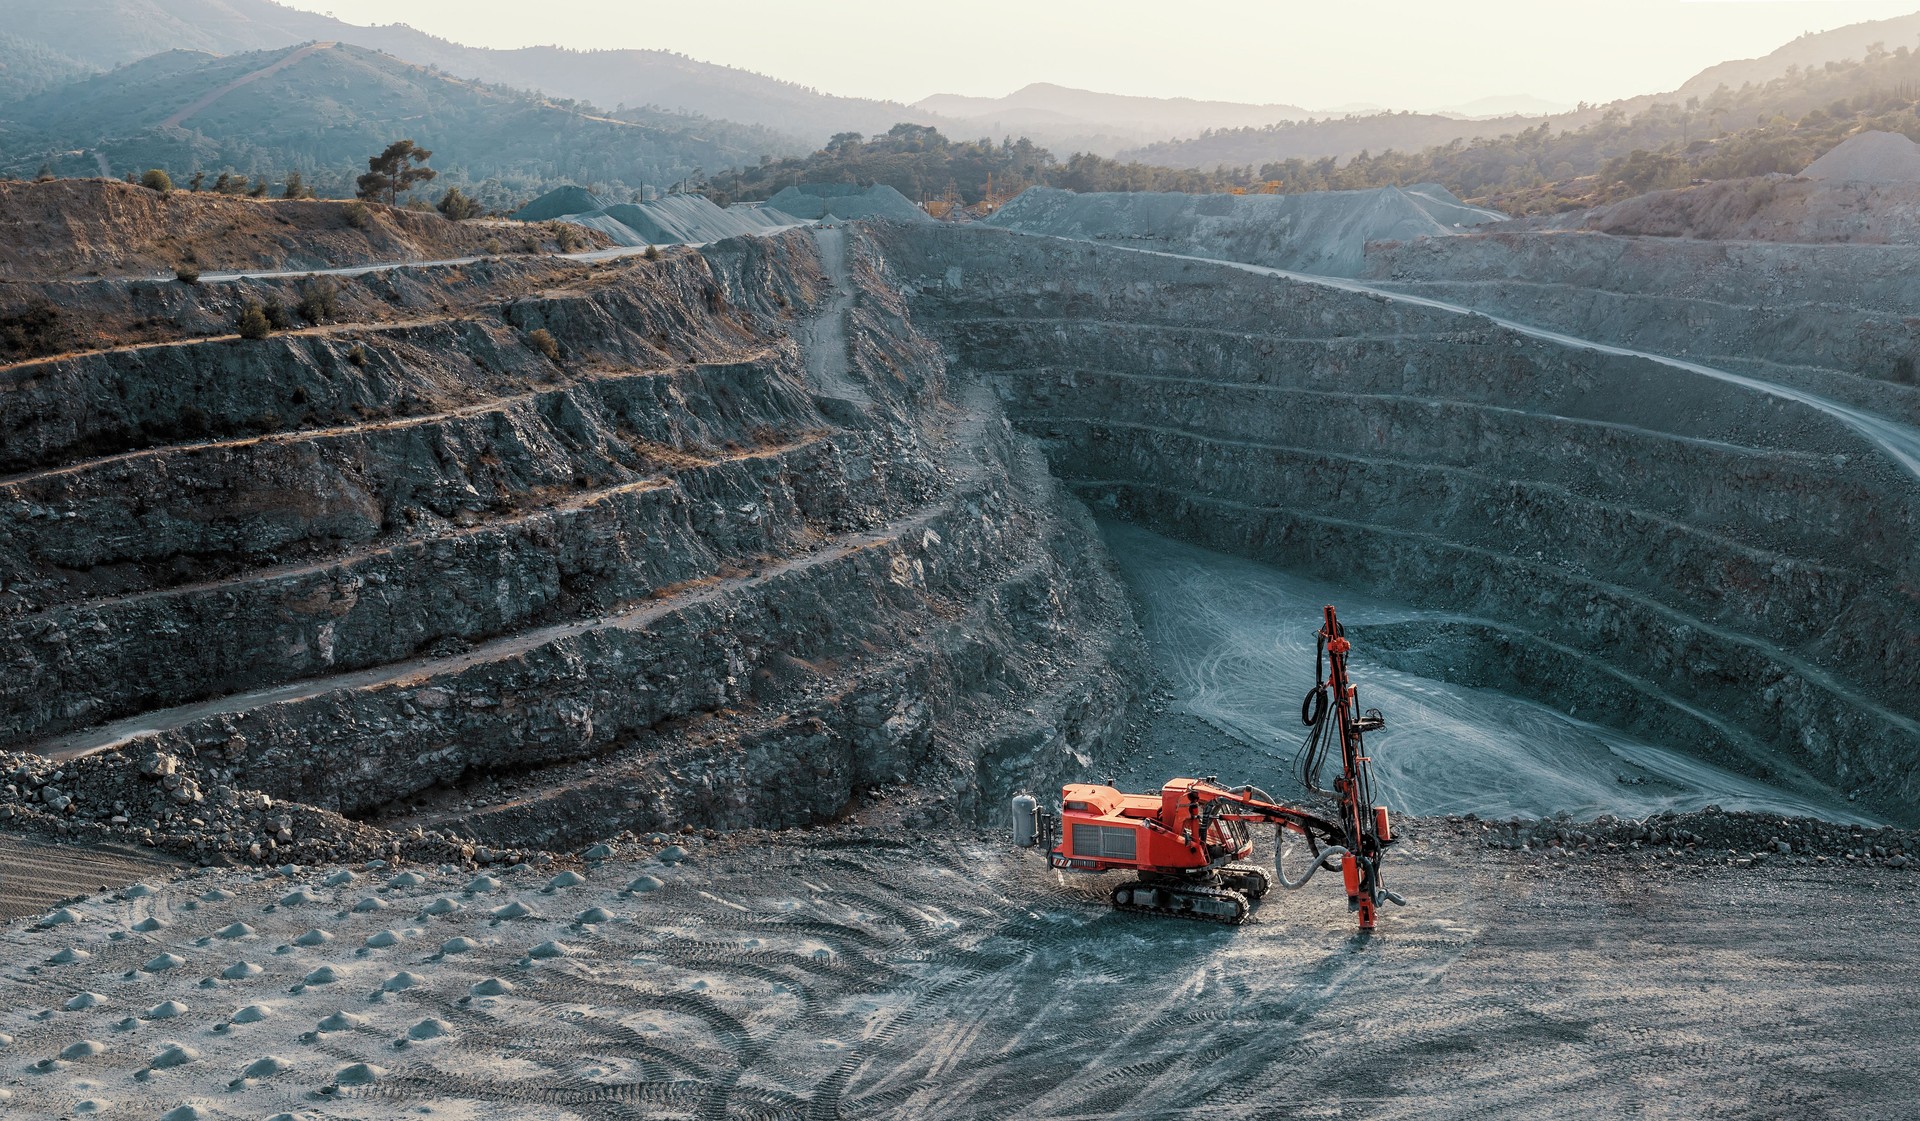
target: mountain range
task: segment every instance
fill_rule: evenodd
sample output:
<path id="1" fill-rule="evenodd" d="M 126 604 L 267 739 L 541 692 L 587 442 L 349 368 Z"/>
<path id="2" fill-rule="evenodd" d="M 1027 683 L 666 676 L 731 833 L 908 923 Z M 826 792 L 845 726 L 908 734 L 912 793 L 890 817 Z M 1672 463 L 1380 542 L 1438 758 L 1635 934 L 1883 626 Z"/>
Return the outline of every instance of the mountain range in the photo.
<path id="1" fill-rule="evenodd" d="M 716 169 L 802 148 L 789 137 L 760 127 L 645 110 L 612 117 L 508 87 L 483 84 L 352 44 L 325 42 L 216 56 L 199 50 L 171 49 L 0 108 L 0 172 L 28 176 L 43 167 L 59 175 L 114 175 L 156 166 L 182 174 L 190 168 L 230 168 L 260 180 L 298 171 L 312 188 L 346 195 L 365 158 L 398 136 L 409 136 L 438 151 L 439 188 L 458 185 L 501 205 L 558 181 L 597 183 L 613 188 L 675 182 L 701 168 Z"/>
<path id="2" fill-rule="evenodd" d="M 1505 134 L 1546 121 L 1556 129 L 1581 127 L 1611 109 L 1630 113 L 1840 59 L 1859 57 L 1877 43 L 1896 48 L 1920 37 L 1920 13 L 1804 36 L 1763 57 L 1712 66 L 1675 91 L 1546 116 L 1546 104 L 1524 97 L 1491 98 L 1433 113 L 1344 112 L 1299 106 L 1114 95 L 1037 82 L 1000 98 L 935 95 L 910 105 L 834 95 L 768 76 L 657 50 L 488 49 L 465 46 L 401 24 L 363 26 L 264 0 L 0 0 L 0 167 L 13 171 L 46 161 L 62 172 L 76 159 L 114 169 L 160 156 L 266 167 L 315 167 L 382 131 L 427 131 L 419 119 L 392 108 L 394 98 L 420 96 L 438 106 L 432 123 L 465 120 L 445 135 L 489 146 L 484 153 L 467 151 L 458 178 L 535 181 L 560 174 L 631 183 L 633 176 L 672 177 L 737 161 L 808 151 L 839 133 L 878 134 L 901 122 L 931 125 L 956 138 L 1024 136 L 1059 154 L 1084 151 L 1177 167 L 1246 166 L 1277 159 L 1339 157 L 1391 148 L 1404 151 Z M 301 56 L 270 81 L 219 94 L 238 67 L 272 65 L 250 56 L 311 43 L 341 44 L 332 54 Z M 149 109 L 216 94 L 219 111 L 175 123 Z M 582 137 L 640 144 L 633 156 L 563 149 Z M 318 121 L 312 108 L 332 101 L 341 107 L 339 122 Z M 563 122 L 544 144 L 523 129 Z M 329 93 L 319 89 L 322 72 L 353 87 Z M 268 94 L 293 96 L 286 121 Z M 480 126 L 484 113 L 505 114 L 499 126 Z"/>

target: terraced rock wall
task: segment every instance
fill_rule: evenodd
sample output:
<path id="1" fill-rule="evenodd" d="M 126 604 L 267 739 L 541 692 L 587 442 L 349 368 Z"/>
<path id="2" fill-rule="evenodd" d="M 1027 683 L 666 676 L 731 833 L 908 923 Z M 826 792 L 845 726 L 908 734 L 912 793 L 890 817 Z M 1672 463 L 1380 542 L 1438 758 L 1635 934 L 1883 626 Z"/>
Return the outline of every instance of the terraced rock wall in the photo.
<path id="1" fill-rule="evenodd" d="M 1466 237 L 1432 238 L 1370 246 L 1363 276 L 1392 286 L 1589 338 L 1692 360 L 1793 384 L 1907 421 L 1920 421 L 1920 280 L 1914 275 L 1912 247 L 1875 245 L 1803 245 L 1562 232 L 1498 232 Z"/>
<path id="2" fill-rule="evenodd" d="M 1054 466 L 1090 503 L 1192 540 L 1460 614 L 1448 631 L 1369 636 L 1397 647 L 1402 661 L 1445 678 L 1506 688 L 1788 786 L 1833 784 L 1896 816 L 1911 813 L 1920 757 L 1920 573 L 1912 547 L 1920 501 L 1914 479 L 1833 417 L 1785 400 L 1656 364 L 1522 337 L 1473 318 L 1167 256 L 975 229 L 889 232 L 886 249 L 961 369 L 991 378 L 1021 427 L 1041 437 Z"/>
<path id="3" fill-rule="evenodd" d="M 957 393 L 881 260 L 857 237 L 829 231 L 740 240 L 663 258 L 574 265 L 502 262 L 396 270 L 342 283 L 329 321 L 250 341 L 220 330 L 247 300 L 297 304 L 310 281 L 166 288 L 107 282 L 68 288 L 99 322 L 134 323 L 141 303 L 167 302 L 179 338 L 13 365 L 0 377 L 0 650 L 0 743 L 62 759 L 105 749 L 135 764 L 157 755 L 179 759 L 201 789 L 247 790 L 502 843 L 558 845 L 631 828 L 797 824 L 831 818 L 874 785 L 912 779 L 970 811 L 982 796 L 1081 768 L 1125 708 L 1128 615 L 1088 526 L 1051 489 L 1042 461 L 1007 429 L 994 399 Z M 113 808 L 84 801 L 73 813 L 104 819 Z"/>

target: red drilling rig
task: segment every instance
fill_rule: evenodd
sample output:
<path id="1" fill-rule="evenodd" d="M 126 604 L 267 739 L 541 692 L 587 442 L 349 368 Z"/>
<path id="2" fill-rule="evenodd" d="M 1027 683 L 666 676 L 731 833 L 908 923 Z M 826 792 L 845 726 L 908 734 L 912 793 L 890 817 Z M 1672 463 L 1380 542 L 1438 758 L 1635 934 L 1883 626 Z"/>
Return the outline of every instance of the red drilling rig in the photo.
<path id="1" fill-rule="evenodd" d="M 1348 642 L 1331 606 L 1327 606 L 1317 643 L 1315 684 L 1302 703 L 1302 720 L 1310 729 L 1300 757 L 1301 780 L 1318 792 L 1318 774 L 1331 748 L 1337 743 L 1343 769 L 1332 785 L 1339 809 L 1337 822 L 1277 802 L 1257 786 L 1225 787 L 1212 777 L 1168 781 L 1158 794 L 1126 794 L 1109 785 L 1071 784 L 1064 787 L 1058 814 L 1044 812 L 1031 794 L 1013 798 L 1015 845 L 1046 848 L 1051 868 L 1081 872 L 1131 871 L 1138 877 L 1113 889 L 1110 900 L 1116 909 L 1238 924 L 1272 885 L 1265 868 L 1243 862 L 1252 854 L 1251 825 L 1275 826 L 1275 878 L 1289 890 L 1303 886 L 1321 866 L 1340 869 L 1361 932 L 1373 931 L 1380 902 L 1405 902 L 1381 884 L 1380 866 L 1383 849 L 1393 841 L 1386 807 L 1375 804 L 1363 733 L 1385 726 L 1378 710 L 1361 711 L 1347 669 Z M 1297 880 L 1288 878 L 1281 864 L 1288 831 L 1304 836 L 1312 859 Z"/>

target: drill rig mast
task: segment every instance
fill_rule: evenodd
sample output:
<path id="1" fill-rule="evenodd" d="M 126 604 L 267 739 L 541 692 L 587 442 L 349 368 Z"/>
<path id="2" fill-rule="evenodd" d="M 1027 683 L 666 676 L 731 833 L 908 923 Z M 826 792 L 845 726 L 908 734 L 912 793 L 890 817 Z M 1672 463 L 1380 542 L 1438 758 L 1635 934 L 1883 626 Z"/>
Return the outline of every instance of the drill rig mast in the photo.
<path id="1" fill-rule="evenodd" d="M 1348 678 L 1347 657 L 1351 647 L 1330 605 L 1317 639 L 1315 684 L 1303 704 L 1302 719 L 1311 728 L 1301 755 L 1303 784 L 1318 791 L 1318 773 L 1327 755 L 1337 745 L 1343 769 L 1332 785 L 1338 804 L 1337 822 L 1281 803 L 1255 786 L 1226 787 L 1213 778 L 1180 778 L 1167 782 L 1158 794 L 1125 794 L 1108 785 L 1071 784 L 1063 788 L 1059 816 L 1042 812 L 1031 794 L 1014 797 L 1014 841 L 1022 847 L 1046 846 L 1051 868 L 1083 872 L 1131 871 L 1138 877 L 1113 889 L 1110 898 L 1115 909 L 1241 923 L 1277 877 L 1284 888 L 1300 888 L 1322 867 L 1340 868 L 1360 930 L 1374 930 L 1380 901 L 1403 902 L 1383 886 L 1379 870 L 1383 849 L 1393 841 L 1386 807 L 1374 804 L 1372 779 L 1362 735 L 1385 725 L 1377 710 L 1359 711 L 1356 688 Z M 1245 861 L 1252 854 L 1251 825 L 1275 827 L 1275 876 Z M 1288 831 L 1304 836 L 1312 859 L 1298 880 L 1288 879 L 1281 860 Z"/>

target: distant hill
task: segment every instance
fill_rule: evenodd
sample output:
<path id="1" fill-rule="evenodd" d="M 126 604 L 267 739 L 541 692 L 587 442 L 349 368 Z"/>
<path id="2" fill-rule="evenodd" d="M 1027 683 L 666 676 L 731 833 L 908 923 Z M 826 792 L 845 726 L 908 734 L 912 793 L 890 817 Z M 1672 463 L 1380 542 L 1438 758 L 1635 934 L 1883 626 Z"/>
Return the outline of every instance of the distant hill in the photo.
<path id="1" fill-rule="evenodd" d="M 92 68 L 43 44 L 26 40 L 5 32 L 0 32 L 0 105 L 85 77 L 92 72 Z"/>
<path id="2" fill-rule="evenodd" d="M 1867 22 L 1804 36 L 1759 59 L 1726 62 L 1707 68 L 1677 89 L 1549 115 L 1533 112 L 1487 118 L 1471 112 L 1472 104 L 1442 113 L 1380 113 L 1285 125 L 1220 129 L 1206 136 L 1139 146 L 1118 153 L 1121 159 L 1173 167 L 1200 168 L 1259 166 L 1289 159 L 1350 158 L 1361 152 L 1412 152 L 1453 143 L 1495 139 L 1546 123 L 1552 132 L 1572 132 L 1595 124 L 1610 114 L 1633 117 L 1657 106 L 1709 100 L 1722 86 L 1735 95 L 1747 86 L 1761 87 L 1796 74 L 1865 59 L 1877 45 L 1890 52 L 1903 48 L 1920 48 L 1920 12 L 1910 16 Z M 1787 91 L 1780 110 L 1796 116 L 1809 108 Z M 1487 99 L 1492 107 L 1507 99 Z"/>
<path id="3" fill-rule="evenodd" d="M 378 50 L 464 77 L 539 91 L 553 97 L 586 101 L 602 107 L 647 107 L 757 125 L 795 137 L 789 148 L 808 148 L 841 131 L 881 132 L 895 123 L 924 116 L 896 103 L 831 96 L 794 83 L 657 50 L 574 51 L 556 47 L 496 50 L 463 46 L 400 24 L 365 27 L 259 0 L 0 0 L 0 29 L 100 70 L 169 50 L 183 49 L 222 54 L 279 48 L 309 41 L 338 41 Z"/>
<path id="4" fill-rule="evenodd" d="M 346 194 L 368 155 L 403 136 L 435 151 L 435 194 L 452 184 L 470 188 L 497 206 L 565 180 L 614 186 L 673 182 L 700 168 L 715 170 L 789 148 L 792 142 L 768 130 L 661 113 L 642 114 L 638 121 L 619 120 L 521 91 L 460 79 L 362 47 L 340 44 L 316 45 L 222 56 L 187 50 L 168 51 L 0 109 L 0 172 L 30 176 L 44 163 L 64 175 L 120 174 L 160 166 L 181 180 L 196 167 L 280 179 L 293 170 L 330 194 Z"/>
<path id="5" fill-rule="evenodd" d="M 1502 117 L 1527 117 L 1533 119 L 1569 112 L 1574 107 L 1526 94 L 1488 96 L 1458 105 L 1442 107 L 1433 111 L 1440 114 L 1478 120 Z"/>
<path id="6" fill-rule="evenodd" d="M 1102 93 L 1037 82 L 999 98 L 939 94 L 917 101 L 910 107 L 942 118 L 941 129 L 954 137 L 983 137 L 994 139 L 1024 136 L 1055 151 L 1089 151 L 1108 156 L 1121 149 L 1155 141 L 1195 135 L 1208 129 L 1260 125 L 1324 115 L 1290 104 L 1253 104 L 1180 98 L 1158 98 Z"/>
<path id="7" fill-rule="evenodd" d="M 1761 84 L 1786 76 L 1791 68 L 1819 68 L 1830 62 L 1863 59 L 1877 44 L 1889 52 L 1902 47 L 1920 50 L 1920 13 L 1850 25 L 1824 32 L 1806 34 L 1757 59 L 1727 61 L 1705 69 L 1668 97 L 1679 102 L 1692 97 L 1706 98 L 1723 85 L 1734 91 L 1748 84 Z"/>
<path id="8" fill-rule="evenodd" d="M 1290 122 L 1254 128 L 1220 129 L 1191 139 L 1166 141 L 1126 150 L 1119 158 L 1154 165 L 1208 169 L 1223 166 L 1254 166 L 1291 159 L 1350 158 L 1362 152 L 1418 151 L 1463 140 L 1497 137 L 1538 125 L 1542 117 L 1504 117 L 1476 120 L 1431 113 L 1386 112 L 1315 121 Z"/>

